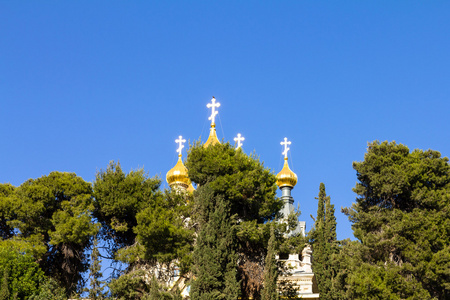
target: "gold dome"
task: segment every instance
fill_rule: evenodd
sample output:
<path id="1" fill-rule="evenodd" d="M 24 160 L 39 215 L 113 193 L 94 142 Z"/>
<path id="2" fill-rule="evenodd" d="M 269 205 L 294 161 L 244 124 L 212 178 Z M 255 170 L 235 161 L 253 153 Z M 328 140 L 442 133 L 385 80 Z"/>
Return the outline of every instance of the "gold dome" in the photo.
<path id="1" fill-rule="evenodd" d="M 290 170 L 288 163 L 288 159 L 289 158 L 285 157 L 284 165 L 282 169 L 277 175 L 277 182 L 276 182 L 279 188 L 286 186 L 293 188 L 296 185 L 297 181 L 297 176 L 294 172 Z"/>
<path id="2" fill-rule="evenodd" d="M 172 169 L 168 171 L 166 175 L 166 179 L 170 187 L 176 186 L 185 189 L 187 189 L 191 183 L 188 176 L 188 171 L 186 167 L 184 165 L 181 159 L 181 155 L 178 155 L 178 160 L 176 164 Z"/>
<path id="3" fill-rule="evenodd" d="M 216 125 L 212 124 L 210 130 L 210 134 L 207 140 L 204 145 L 205 148 L 209 146 L 210 145 L 214 145 L 218 143 L 220 143 L 217 136 L 215 126 Z"/>

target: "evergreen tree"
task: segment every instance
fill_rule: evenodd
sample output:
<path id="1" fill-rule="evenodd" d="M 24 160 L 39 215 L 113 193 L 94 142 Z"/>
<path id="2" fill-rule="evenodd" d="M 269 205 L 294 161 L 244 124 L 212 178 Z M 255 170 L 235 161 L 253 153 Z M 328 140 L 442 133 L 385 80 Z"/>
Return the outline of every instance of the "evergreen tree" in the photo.
<path id="1" fill-rule="evenodd" d="M 130 246 L 135 244 L 137 235 L 134 230 L 138 223 L 136 214 L 152 205 L 162 197 L 162 193 L 158 191 L 161 181 L 157 178 L 150 178 L 145 174 L 143 169 L 133 170 L 126 174 L 122 169 L 119 163 L 110 162 L 106 170 L 100 170 L 97 174 L 93 186 L 95 201 L 94 217 L 98 219 L 102 226 L 99 236 L 109 243 L 109 252 L 112 258 L 114 258 L 118 249 Z"/>
<path id="2" fill-rule="evenodd" d="M 276 177 L 253 155 L 248 156 L 240 149 L 236 150 L 228 143 L 211 145 L 206 148 L 199 143 L 190 146 L 186 163 L 189 173 L 189 178 L 200 187 L 194 194 L 194 220 L 198 223 L 199 231 L 194 257 L 194 268 L 199 276 L 193 286 L 193 290 L 206 290 L 207 286 L 212 287 L 216 286 L 219 296 L 223 291 L 219 289 L 224 283 L 225 278 L 229 279 L 230 295 L 234 295 L 234 281 L 240 282 L 240 292 L 242 298 L 259 298 L 262 286 L 263 268 L 270 231 L 268 222 L 276 218 L 282 206 L 282 201 L 276 197 Z M 200 249 L 215 248 L 214 243 L 221 245 L 225 243 L 231 243 L 230 248 L 216 246 L 224 251 L 221 255 L 217 253 L 211 255 L 226 257 L 230 267 L 220 269 L 229 271 L 227 276 L 213 274 L 200 274 L 199 269 L 203 267 L 200 263 L 201 253 L 209 254 Z M 221 220 L 214 212 L 218 207 L 225 212 L 225 219 Z M 223 224 L 230 227 L 229 236 L 225 234 L 218 224 Z M 218 221 L 213 225 L 207 224 L 211 218 Z M 215 241 L 209 240 L 208 236 L 220 237 Z M 237 261 L 232 269 L 232 261 Z"/>
<path id="3" fill-rule="evenodd" d="M 312 245 L 314 259 L 313 270 L 316 276 L 321 297 L 325 299 L 338 299 L 337 292 L 333 287 L 336 275 L 339 268 L 339 264 L 336 258 L 338 252 L 338 248 L 336 238 L 336 222 L 334 205 L 331 204 L 330 196 L 326 196 L 325 186 L 322 182 L 320 185 L 318 198 L 318 209 L 314 227 L 310 234 L 310 241 Z"/>
<path id="4" fill-rule="evenodd" d="M 93 249 L 91 253 L 91 263 L 89 269 L 89 278 L 90 282 L 89 297 L 91 299 L 97 300 L 98 299 L 103 299 L 103 290 L 101 278 L 103 276 L 101 272 L 101 263 L 100 254 L 98 248 L 98 241 L 95 237 L 93 244 Z"/>
<path id="5" fill-rule="evenodd" d="M 277 285 L 278 271 L 277 263 L 275 257 L 275 237 L 274 226 L 271 226 L 270 233 L 270 238 L 268 244 L 268 250 L 265 261 L 264 278 L 264 286 L 262 294 L 262 300 L 276 300 L 279 298 L 278 295 Z"/>
<path id="6" fill-rule="evenodd" d="M 0 194 L 1 199 L 0 214 L 3 220 L 9 220 L 5 223 L 10 228 L 2 226 L 2 237 L 9 237 L 9 241 L 28 245 L 29 254 L 34 256 L 47 276 L 52 277 L 65 287 L 68 295 L 77 291 L 82 281 L 82 273 L 88 269 L 88 261 L 85 250 L 90 247 L 91 239 L 98 231 L 98 227 L 92 220 L 93 202 L 91 185 L 73 173 L 52 172 L 48 175 L 35 179 L 28 180 L 17 188 L 13 189 L 2 187 Z M 10 235 L 12 227 L 14 236 Z"/>
<path id="7" fill-rule="evenodd" d="M 224 200 L 222 196 L 218 195 L 214 196 L 211 189 L 207 187 L 199 187 L 198 196 L 201 200 L 199 223 L 201 229 L 195 246 L 193 259 L 194 263 L 193 273 L 196 279 L 192 282 L 190 295 L 193 300 L 202 300 L 237 299 L 239 294 L 239 284 L 236 277 L 237 255 L 235 251 L 236 246 L 235 239 L 235 223 L 230 213 L 229 205 Z"/>
<path id="8" fill-rule="evenodd" d="M 8 241 L 0 241 L 0 274 L 2 275 L 0 285 L 0 299 L 28 299 L 33 294 L 37 292 L 41 283 L 46 279 L 43 272 L 40 268 L 34 257 L 28 253 L 21 251 L 25 250 L 17 248 L 15 244 Z"/>
<path id="9" fill-rule="evenodd" d="M 344 249 L 347 254 L 349 273 L 346 282 L 348 288 L 347 297 L 365 299 L 450 299 L 450 227 L 448 226 L 450 218 L 450 166 L 447 158 L 442 158 L 439 152 L 431 150 L 415 150 L 411 152 L 406 146 L 400 144 L 375 141 L 369 145 L 363 161 L 353 163 L 359 181 L 354 189 L 358 196 L 352 207 L 343 210 L 352 222 L 355 237 L 360 241 L 351 243 Z"/>

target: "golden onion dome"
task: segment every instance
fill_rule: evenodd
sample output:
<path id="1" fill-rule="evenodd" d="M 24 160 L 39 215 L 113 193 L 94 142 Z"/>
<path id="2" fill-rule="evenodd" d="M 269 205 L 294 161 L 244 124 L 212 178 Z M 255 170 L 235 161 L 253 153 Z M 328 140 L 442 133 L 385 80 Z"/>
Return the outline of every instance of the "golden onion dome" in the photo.
<path id="1" fill-rule="evenodd" d="M 184 165 L 181 159 L 181 155 L 178 155 L 178 160 L 176 164 L 172 169 L 168 171 L 166 175 L 166 179 L 170 187 L 174 186 L 179 187 L 186 189 L 189 187 L 190 181 L 188 175 L 188 171 L 186 167 Z"/>
<path id="2" fill-rule="evenodd" d="M 210 134 L 206 142 L 205 141 L 204 147 L 208 147 L 209 145 L 213 145 L 221 142 L 219 141 L 216 133 L 215 124 L 212 124 L 210 130 Z"/>
<path id="3" fill-rule="evenodd" d="M 286 156 L 284 159 L 284 165 L 281 171 L 277 174 L 276 179 L 277 177 L 277 182 L 276 182 L 279 188 L 286 186 L 293 188 L 296 185 L 297 181 L 297 176 L 294 172 L 290 170 L 288 163 L 288 159 Z"/>

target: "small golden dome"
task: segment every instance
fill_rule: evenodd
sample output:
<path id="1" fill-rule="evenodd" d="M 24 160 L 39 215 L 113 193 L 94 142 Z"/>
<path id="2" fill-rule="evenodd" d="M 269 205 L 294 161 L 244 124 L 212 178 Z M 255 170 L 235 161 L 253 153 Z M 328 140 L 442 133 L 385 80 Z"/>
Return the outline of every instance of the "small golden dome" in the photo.
<path id="1" fill-rule="evenodd" d="M 277 175 L 277 182 L 276 182 L 279 188 L 286 186 L 293 188 L 296 185 L 297 181 L 297 176 L 294 172 L 290 170 L 288 163 L 288 159 L 289 158 L 285 157 L 284 165 L 282 169 Z"/>
<path id="2" fill-rule="evenodd" d="M 189 187 L 190 181 L 188 175 L 188 171 L 186 167 L 184 165 L 181 159 L 181 155 L 178 155 L 178 160 L 176 164 L 172 169 L 168 171 L 166 175 L 166 179 L 170 187 L 174 186 L 186 189 Z"/>
<path id="3" fill-rule="evenodd" d="M 210 130 L 210 134 L 207 140 L 204 145 L 205 148 L 209 146 L 209 145 L 213 145 L 219 143 L 220 143 L 217 136 L 215 126 L 216 125 L 212 124 Z"/>

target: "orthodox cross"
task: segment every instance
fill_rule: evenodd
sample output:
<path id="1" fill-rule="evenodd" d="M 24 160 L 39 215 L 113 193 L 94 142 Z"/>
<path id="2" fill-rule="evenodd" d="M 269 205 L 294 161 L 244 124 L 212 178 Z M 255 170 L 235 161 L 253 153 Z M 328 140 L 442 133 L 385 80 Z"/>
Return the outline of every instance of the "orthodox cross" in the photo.
<path id="1" fill-rule="evenodd" d="M 236 149 L 240 148 L 242 145 L 241 141 L 244 141 L 245 140 L 244 136 L 243 138 L 239 132 L 237 135 L 238 136 L 234 138 L 234 141 L 237 142 L 237 146 Z"/>
<path id="2" fill-rule="evenodd" d="M 285 157 L 286 158 L 287 158 L 287 154 L 290 149 L 291 148 L 287 148 L 289 147 L 287 146 L 291 144 L 290 140 L 289 142 L 285 136 L 284 141 L 284 142 L 279 143 L 283 146 L 284 144 L 284 151 L 282 153 Z"/>
<path id="3" fill-rule="evenodd" d="M 178 139 L 175 140 L 176 144 L 177 142 L 179 146 L 177 150 L 176 151 L 178 152 L 179 156 L 181 156 L 182 148 L 184 148 L 184 145 L 183 145 L 186 141 L 187 140 L 183 139 L 181 135 L 180 135 Z"/>
<path id="4" fill-rule="evenodd" d="M 212 103 L 208 103 L 207 106 L 207 108 L 212 108 L 211 116 L 208 118 L 213 122 L 210 124 L 215 125 L 215 117 L 218 113 L 215 108 L 221 107 L 219 102 L 216 103 L 216 99 L 213 97 L 211 101 L 212 101 Z"/>

